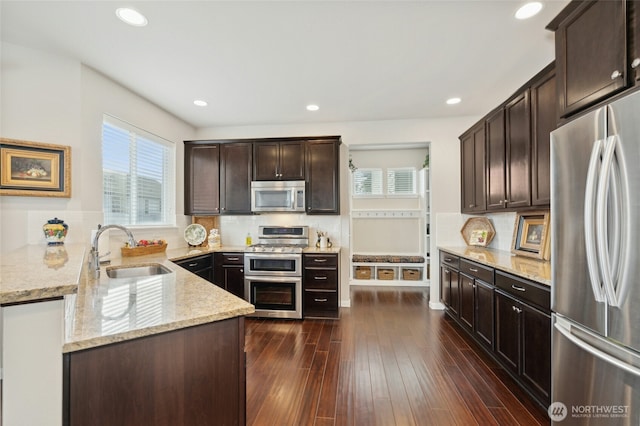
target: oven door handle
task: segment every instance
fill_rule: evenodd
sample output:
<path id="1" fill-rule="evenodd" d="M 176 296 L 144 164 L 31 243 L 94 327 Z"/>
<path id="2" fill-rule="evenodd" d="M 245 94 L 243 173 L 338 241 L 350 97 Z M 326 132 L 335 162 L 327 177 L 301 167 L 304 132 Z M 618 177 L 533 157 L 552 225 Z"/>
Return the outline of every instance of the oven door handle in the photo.
<path id="1" fill-rule="evenodd" d="M 301 276 L 293 276 L 289 277 L 285 276 L 255 276 L 245 275 L 245 281 L 273 282 L 280 283 L 290 281 L 295 281 L 293 282 L 301 281 Z"/>

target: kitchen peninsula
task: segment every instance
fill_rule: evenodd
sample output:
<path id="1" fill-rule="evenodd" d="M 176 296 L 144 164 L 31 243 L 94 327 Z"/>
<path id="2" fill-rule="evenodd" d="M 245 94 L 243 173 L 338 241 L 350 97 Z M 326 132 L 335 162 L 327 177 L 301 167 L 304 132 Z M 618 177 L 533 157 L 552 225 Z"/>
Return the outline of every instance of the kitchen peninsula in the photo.
<path id="1" fill-rule="evenodd" d="M 108 278 L 105 265 L 98 279 L 86 267 L 85 246 L 75 245 L 58 246 L 57 250 L 38 245 L 25 247 L 3 256 L 0 275 L 3 324 L 3 424 L 102 424 L 203 424 L 205 418 L 225 419 L 225 424 L 243 424 L 245 411 L 244 342 L 244 315 L 253 312 L 254 306 L 170 262 L 203 254 L 208 250 L 174 249 L 165 253 L 113 260 L 111 267 L 158 263 L 171 271 L 165 274 L 134 278 Z"/>

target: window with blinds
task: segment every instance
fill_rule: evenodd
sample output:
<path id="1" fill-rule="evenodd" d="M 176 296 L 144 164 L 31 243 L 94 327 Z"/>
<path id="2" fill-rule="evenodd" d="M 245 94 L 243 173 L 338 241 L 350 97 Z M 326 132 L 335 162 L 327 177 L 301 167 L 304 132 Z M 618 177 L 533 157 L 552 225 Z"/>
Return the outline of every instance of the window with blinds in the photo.
<path id="1" fill-rule="evenodd" d="M 141 225 L 175 225 L 174 203 L 175 191 L 175 149 L 174 144 L 150 133 L 110 116 L 105 115 L 103 119 L 102 146 L 103 192 L 104 224 Z"/>
<path id="2" fill-rule="evenodd" d="M 381 196 L 383 193 L 383 176 L 382 169 L 373 169 L 359 168 L 353 172 L 353 196 L 359 197 L 374 196 Z"/>
<path id="3" fill-rule="evenodd" d="M 416 189 L 416 168 L 389 168 L 387 171 L 387 194 L 393 196 L 413 196 L 417 194 Z"/>

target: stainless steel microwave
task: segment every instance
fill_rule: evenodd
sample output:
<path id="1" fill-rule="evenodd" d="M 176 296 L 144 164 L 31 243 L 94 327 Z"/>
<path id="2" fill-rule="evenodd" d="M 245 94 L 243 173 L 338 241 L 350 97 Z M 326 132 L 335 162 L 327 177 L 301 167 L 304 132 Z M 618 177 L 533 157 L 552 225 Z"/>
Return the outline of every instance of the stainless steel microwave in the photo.
<path id="1" fill-rule="evenodd" d="M 305 212 L 305 181 L 251 181 L 251 210 L 256 213 L 267 212 L 297 212 L 301 213 Z"/>

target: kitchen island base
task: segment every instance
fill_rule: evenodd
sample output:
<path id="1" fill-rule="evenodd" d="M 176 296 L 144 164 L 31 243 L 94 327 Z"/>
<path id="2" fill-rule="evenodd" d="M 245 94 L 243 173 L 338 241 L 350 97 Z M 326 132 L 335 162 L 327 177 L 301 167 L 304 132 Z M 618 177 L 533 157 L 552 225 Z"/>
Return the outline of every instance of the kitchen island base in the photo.
<path id="1" fill-rule="evenodd" d="M 64 354 L 64 392 L 63 425 L 208 425 L 212 424 L 245 425 L 246 407 L 244 332 L 244 317 L 237 317 L 165 333 Z"/>

